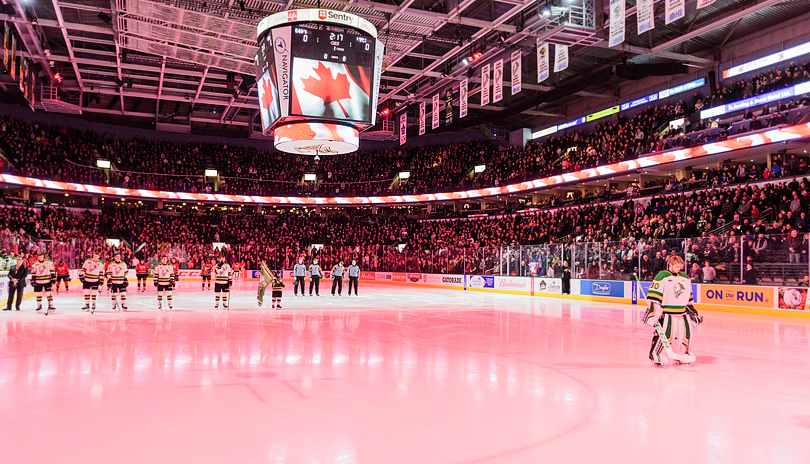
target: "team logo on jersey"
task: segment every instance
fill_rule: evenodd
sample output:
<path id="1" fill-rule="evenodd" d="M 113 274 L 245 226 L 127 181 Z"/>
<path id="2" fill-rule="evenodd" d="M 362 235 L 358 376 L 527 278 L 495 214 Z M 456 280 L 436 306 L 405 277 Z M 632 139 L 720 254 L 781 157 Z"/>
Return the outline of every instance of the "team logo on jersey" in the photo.
<path id="1" fill-rule="evenodd" d="M 677 282 L 675 286 L 674 293 L 676 297 L 676 298 L 680 298 L 682 294 L 687 290 L 681 282 Z"/>

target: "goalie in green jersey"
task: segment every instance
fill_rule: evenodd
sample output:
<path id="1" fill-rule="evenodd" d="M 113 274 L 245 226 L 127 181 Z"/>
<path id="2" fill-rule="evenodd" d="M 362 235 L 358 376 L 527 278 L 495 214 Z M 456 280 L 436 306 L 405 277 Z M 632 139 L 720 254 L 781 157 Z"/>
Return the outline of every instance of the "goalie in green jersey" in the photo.
<path id="1" fill-rule="evenodd" d="M 692 329 L 702 321 L 702 317 L 698 315 L 693 306 L 692 284 L 689 278 L 682 270 L 684 266 L 684 260 L 678 256 L 673 255 L 668 260 L 668 269 L 658 273 L 649 288 L 647 295 L 649 306 L 644 318 L 645 323 L 654 327 L 659 323 L 673 352 L 677 355 L 685 355 L 683 359 L 695 360 L 690 352 L 691 336 Z M 661 356 L 667 347 L 656 330 L 653 339 L 649 356 L 652 362 L 657 365 L 665 365 L 666 361 Z"/>

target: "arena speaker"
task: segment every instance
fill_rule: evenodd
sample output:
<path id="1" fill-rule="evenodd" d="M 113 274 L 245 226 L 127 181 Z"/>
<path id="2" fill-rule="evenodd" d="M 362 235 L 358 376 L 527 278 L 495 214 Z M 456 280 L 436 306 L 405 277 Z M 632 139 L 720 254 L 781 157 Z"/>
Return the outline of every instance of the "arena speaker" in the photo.
<path id="1" fill-rule="evenodd" d="M 360 131 L 375 124 L 384 50 L 374 25 L 367 20 L 351 13 L 318 8 L 279 12 L 265 18 L 259 23 L 257 30 L 258 51 L 255 56 L 256 74 L 263 135 L 273 134 L 275 147 L 282 151 L 299 154 L 328 155 L 353 152 L 358 149 Z"/>
<path id="2" fill-rule="evenodd" d="M 633 80 L 641 79 L 650 76 L 665 76 L 689 73 L 689 68 L 685 65 L 681 63 L 663 63 L 661 64 L 623 64 L 615 66 L 615 76 Z"/>

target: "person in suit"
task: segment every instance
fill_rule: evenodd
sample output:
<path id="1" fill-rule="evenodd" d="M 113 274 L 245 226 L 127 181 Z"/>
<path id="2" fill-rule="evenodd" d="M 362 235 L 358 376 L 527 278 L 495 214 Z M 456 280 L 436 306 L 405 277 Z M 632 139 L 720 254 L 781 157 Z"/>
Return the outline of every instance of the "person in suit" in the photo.
<path id="1" fill-rule="evenodd" d="M 22 301 L 27 278 L 29 273 L 29 269 L 27 264 L 27 260 L 24 253 L 10 269 L 8 275 L 10 280 L 9 285 L 9 294 L 7 302 L 7 307 L 3 310 L 10 311 L 16 294 L 16 310 L 20 311 L 20 305 Z"/>

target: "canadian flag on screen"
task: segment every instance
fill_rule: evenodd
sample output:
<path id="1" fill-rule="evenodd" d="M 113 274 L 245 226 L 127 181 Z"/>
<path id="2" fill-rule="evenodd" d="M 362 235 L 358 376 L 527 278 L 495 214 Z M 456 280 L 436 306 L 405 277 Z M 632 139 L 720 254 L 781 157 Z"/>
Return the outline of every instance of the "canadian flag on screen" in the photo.
<path id="1" fill-rule="evenodd" d="M 307 116 L 354 120 L 366 120 L 370 111 L 370 97 L 371 77 L 368 69 L 362 67 L 308 59 L 296 58 L 293 64 L 293 93 L 292 110 L 294 114 L 301 114 Z"/>

